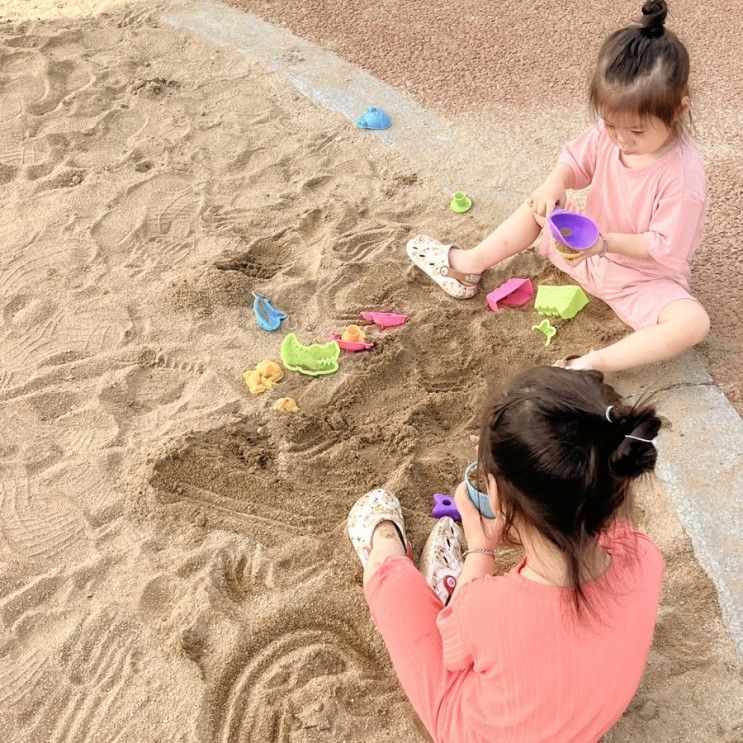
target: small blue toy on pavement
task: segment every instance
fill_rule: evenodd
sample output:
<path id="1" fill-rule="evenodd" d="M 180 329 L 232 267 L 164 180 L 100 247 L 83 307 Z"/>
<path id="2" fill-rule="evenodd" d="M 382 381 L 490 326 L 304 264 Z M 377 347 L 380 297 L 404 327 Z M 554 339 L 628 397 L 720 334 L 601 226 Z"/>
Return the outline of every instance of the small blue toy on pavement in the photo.
<path id="1" fill-rule="evenodd" d="M 274 308 L 267 297 L 259 293 L 253 292 L 254 301 L 253 305 L 253 309 L 256 320 L 261 329 L 270 332 L 276 331 L 280 326 L 282 321 L 287 317 L 285 313 Z"/>
<path id="2" fill-rule="evenodd" d="M 388 129 L 391 125 L 391 118 L 386 112 L 376 107 L 372 107 L 366 110 L 363 115 L 358 118 L 356 122 L 357 127 L 364 129 L 375 130 Z"/>

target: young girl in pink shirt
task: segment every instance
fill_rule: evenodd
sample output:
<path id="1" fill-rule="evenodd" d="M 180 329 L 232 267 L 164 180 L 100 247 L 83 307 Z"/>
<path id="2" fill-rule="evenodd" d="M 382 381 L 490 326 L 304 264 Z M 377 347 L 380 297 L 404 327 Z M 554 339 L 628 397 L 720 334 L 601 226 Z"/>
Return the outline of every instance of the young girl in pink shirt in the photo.
<path id="1" fill-rule="evenodd" d="M 433 740 L 442 743 L 594 743 L 613 726 L 628 705 L 639 684 L 648 655 L 658 608 L 664 560 L 653 541 L 619 516 L 629 499 L 631 481 L 654 468 L 657 454 L 653 442 L 661 423 L 651 406 L 623 403 L 600 373 L 539 366 L 518 376 L 484 408 L 478 449 L 480 474 L 495 519 L 483 519 L 461 484 L 454 494 L 464 531 L 449 518 L 439 519 L 424 550 L 426 577 L 415 568 L 399 501 L 385 490 L 374 490 L 355 502 L 348 519 L 348 533 L 364 567 L 364 589 L 373 620 L 382 635 L 403 688 Z M 523 545 L 524 559 L 507 574 L 495 575 L 495 553 L 502 541 Z M 446 606 L 444 582 L 457 577 L 456 586 Z"/>
<path id="2" fill-rule="evenodd" d="M 600 226 L 601 234 L 595 245 L 569 261 L 556 252 L 549 230 L 544 230 L 539 251 L 591 294 L 606 302 L 634 332 L 614 344 L 559 362 L 571 368 L 617 371 L 668 359 L 702 341 L 709 329 L 709 317 L 700 303 L 689 294 L 690 260 L 701 240 L 706 198 L 706 183 L 699 151 L 684 129 L 689 118 L 689 60 L 687 51 L 676 35 L 664 28 L 667 6 L 663 0 L 644 3 L 642 23 L 615 31 L 602 43 L 588 98 L 593 111 L 600 117 L 597 124 L 564 147 L 558 163 L 542 185 L 506 220 L 473 249 L 465 250 L 419 235 L 407 243 L 408 257 L 450 295 L 460 299 L 474 296 L 483 271 L 531 246 L 554 208 L 566 205 L 566 190 L 590 188 L 584 212 Z"/>

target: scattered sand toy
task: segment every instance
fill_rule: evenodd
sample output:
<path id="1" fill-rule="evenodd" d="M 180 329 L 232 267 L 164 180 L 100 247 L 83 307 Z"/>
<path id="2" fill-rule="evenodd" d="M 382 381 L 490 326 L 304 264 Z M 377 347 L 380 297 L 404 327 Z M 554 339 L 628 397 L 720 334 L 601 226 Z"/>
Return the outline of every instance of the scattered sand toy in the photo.
<path id="1" fill-rule="evenodd" d="M 256 320 L 261 329 L 270 332 L 276 331 L 280 326 L 283 320 L 287 317 L 285 313 L 274 308 L 267 297 L 259 293 L 253 292 L 254 301 L 253 305 L 253 309 Z"/>
<path id="2" fill-rule="evenodd" d="M 358 352 L 368 350 L 374 347 L 374 343 L 365 341 L 366 337 L 364 331 L 357 325 L 349 325 L 340 336 L 336 334 L 331 335 L 331 338 L 336 341 L 342 350 L 349 352 Z"/>
<path id="3" fill-rule="evenodd" d="M 498 287 L 487 295 L 487 301 L 490 308 L 493 312 L 497 312 L 501 307 L 519 307 L 531 300 L 534 296 L 534 291 L 532 283 L 529 279 L 517 278 L 513 278 Z"/>
<path id="4" fill-rule="evenodd" d="M 335 373 L 339 369 L 338 360 L 340 353 L 340 346 L 335 340 L 322 344 L 314 344 L 307 346 L 300 343 L 294 333 L 289 333 L 282 342 L 280 349 L 282 362 L 287 369 L 309 376 L 317 376 Z"/>
<path id="5" fill-rule="evenodd" d="M 403 325 L 407 320 L 407 316 L 402 314 L 366 311 L 361 313 L 361 316 L 365 321 L 376 324 L 380 329 L 384 329 Z"/>
<path id="6" fill-rule="evenodd" d="M 487 494 L 479 490 L 476 485 L 477 478 L 476 476 L 477 462 L 473 462 L 466 467 L 465 474 L 465 482 L 468 494 L 470 499 L 483 517 L 495 520 L 496 516 L 492 509 Z"/>
<path id="7" fill-rule="evenodd" d="M 299 408 L 295 400 L 290 397 L 283 397 L 276 400 L 272 407 L 278 412 L 293 413 L 299 412 Z"/>
<path id="8" fill-rule="evenodd" d="M 583 215 L 556 208 L 550 215 L 547 220 L 551 232 L 556 242 L 556 251 L 565 258 L 573 258 L 581 252 L 590 248 L 595 244 L 599 237 L 600 233 L 598 226 L 590 219 Z"/>
<path id="9" fill-rule="evenodd" d="M 534 306 L 539 315 L 552 316 L 558 316 L 564 319 L 571 319 L 587 305 L 589 301 L 582 288 L 576 285 L 564 285 L 560 286 L 540 285 L 538 288 Z"/>
<path id="10" fill-rule="evenodd" d="M 444 493 L 436 493 L 433 497 L 432 517 L 438 519 L 448 517 L 456 521 L 461 521 L 461 516 L 457 508 L 453 498 L 449 495 Z"/>
<path id="11" fill-rule="evenodd" d="M 449 206 L 452 212 L 459 214 L 464 214 L 471 210 L 473 203 L 472 199 L 464 192 L 459 191 L 454 193 L 450 202 Z"/>
<path id="12" fill-rule="evenodd" d="M 356 124 L 357 128 L 372 130 L 381 130 L 389 128 L 392 122 L 390 117 L 386 112 L 379 108 L 375 107 L 370 107 L 357 119 Z"/>
<path id="13" fill-rule="evenodd" d="M 255 369 L 246 370 L 242 376 L 251 394 L 260 394 L 275 387 L 278 382 L 282 379 L 284 375 L 280 365 L 270 359 L 266 359 L 258 364 Z"/>
<path id="14" fill-rule="evenodd" d="M 532 326 L 532 330 L 536 330 L 542 333 L 545 337 L 545 346 L 549 346 L 557 333 L 557 329 L 550 323 L 549 319 L 544 319 L 539 324 Z"/>

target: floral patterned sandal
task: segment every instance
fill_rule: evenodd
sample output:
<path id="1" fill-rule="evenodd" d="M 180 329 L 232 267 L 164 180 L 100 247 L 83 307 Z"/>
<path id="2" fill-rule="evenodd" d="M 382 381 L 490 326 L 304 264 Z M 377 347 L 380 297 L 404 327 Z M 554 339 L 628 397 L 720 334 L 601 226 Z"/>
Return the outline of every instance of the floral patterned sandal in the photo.
<path id="1" fill-rule="evenodd" d="M 432 588 L 444 605 L 448 603 L 463 567 L 462 548 L 465 539 L 462 527 L 449 517 L 442 517 L 437 521 L 430 534 L 422 553 L 420 569 L 427 582 Z"/>
<path id="2" fill-rule="evenodd" d="M 377 525 L 383 521 L 390 521 L 395 524 L 401 540 L 405 547 L 407 556 L 412 560 L 412 546 L 405 533 L 403 516 L 399 500 L 389 492 L 383 489 L 374 489 L 358 499 L 351 509 L 347 521 L 347 531 L 353 546 L 363 566 L 366 566 L 371 550 L 372 535 Z"/>
<path id="3" fill-rule="evenodd" d="M 417 235 L 406 244 L 406 252 L 414 264 L 423 271 L 450 296 L 459 299 L 467 299 L 473 297 L 476 293 L 482 275 L 476 274 L 466 274 L 450 267 L 449 260 L 449 252 L 451 248 L 456 246 L 443 244 L 430 237 L 423 235 Z"/>

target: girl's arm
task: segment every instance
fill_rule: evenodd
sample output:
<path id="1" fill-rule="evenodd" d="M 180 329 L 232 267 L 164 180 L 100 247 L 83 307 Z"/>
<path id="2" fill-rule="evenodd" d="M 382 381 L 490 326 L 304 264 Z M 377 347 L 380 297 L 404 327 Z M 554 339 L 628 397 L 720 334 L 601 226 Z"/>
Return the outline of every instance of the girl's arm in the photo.
<path id="1" fill-rule="evenodd" d="M 571 167 L 563 163 L 558 163 L 545 180 L 531 195 L 526 202 L 532 209 L 536 215 L 547 216 L 553 211 L 556 206 L 564 206 L 566 199 L 566 190 L 574 187 L 575 175 Z"/>
<path id="2" fill-rule="evenodd" d="M 488 549 L 494 552 L 498 545 L 502 527 L 501 520 L 484 519 L 474 505 L 467 494 L 466 486 L 463 481 L 457 488 L 454 495 L 454 500 L 461 517 L 467 543 L 468 549 Z M 452 602 L 462 586 L 477 578 L 495 574 L 495 561 L 494 554 L 472 552 L 465 557 L 463 570 L 457 580 L 457 584 L 451 598 Z"/>
<path id="3" fill-rule="evenodd" d="M 463 569 L 458 578 L 456 586 L 452 595 L 452 600 L 463 586 L 475 579 L 488 575 L 494 575 L 495 571 L 495 558 L 487 554 L 471 553 L 466 556 Z"/>
<path id="4" fill-rule="evenodd" d="M 649 259 L 651 256 L 647 248 L 647 243 L 644 234 L 608 233 L 603 236 L 607 239 L 606 252 L 619 254 L 638 259 Z"/>
<path id="5" fill-rule="evenodd" d="M 575 174 L 572 168 L 568 165 L 564 163 L 558 163 L 545 180 L 544 185 L 559 186 L 565 189 L 573 189 L 575 185 Z"/>

